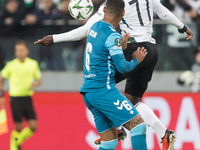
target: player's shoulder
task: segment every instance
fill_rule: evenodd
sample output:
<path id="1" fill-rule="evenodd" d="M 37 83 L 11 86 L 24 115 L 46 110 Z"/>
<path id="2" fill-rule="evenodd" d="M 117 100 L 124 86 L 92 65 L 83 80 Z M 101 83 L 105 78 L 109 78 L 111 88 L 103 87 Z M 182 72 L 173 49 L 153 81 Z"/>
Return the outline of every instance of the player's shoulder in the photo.
<path id="1" fill-rule="evenodd" d="M 13 59 L 7 62 L 6 63 L 4 67 L 5 68 L 9 69 L 7 68 L 13 68 L 17 63 L 17 59 L 15 59 L 17 58 Z"/>
<path id="2" fill-rule="evenodd" d="M 120 36 L 120 35 L 115 29 L 112 25 L 106 22 L 101 21 L 101 22 L 103 25 L 103 30 L 109 37 L 111 35 Z"/>
<path id="3" fill-rule="evenodd" d="M 39 63 L 35 60 L 31 58 L 27 57 L 26 59 L 28 63 L 34 64 L 38 64 Z"/>
<path id="4" fill-rule="evenodd" d="M 101 20 L 97 22 L 96 22 L 91 28 L 89 32 L 89 35 L 93 36 L 95 32 L 95 37 L 97 34 L 99 38 L 103 38 L 102 37 L 105 39 L 112 34 L 118 34 L 120 37 L 120 34 L 116 31 L 112 25 L 108 23 Z"/>
<path id="5" fill-rule="evenodd" d="M 16 62 L 18 61 L 16 57 L 15 59 L 13 59 L 7 62 L 6 65 L 12 65 L 16 63 L 18 63 Z"/>

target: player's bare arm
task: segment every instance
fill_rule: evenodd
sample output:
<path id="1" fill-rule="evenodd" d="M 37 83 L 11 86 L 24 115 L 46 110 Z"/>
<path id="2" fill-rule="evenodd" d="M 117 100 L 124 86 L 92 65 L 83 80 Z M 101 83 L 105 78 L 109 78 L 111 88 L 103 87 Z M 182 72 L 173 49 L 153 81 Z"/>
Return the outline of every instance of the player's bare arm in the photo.
<path id="1" fill-rule="evenodd" d="M 0 106 L 1 108 L 5 107 L 5 102 L 4 93 L 3 86 L 5 79 L 2 77 L 0 77 Z"/>
<path id="2" fill-rule="evenodd" d="M 143 47 L 140 48 L 139 46 L 136 51 L 132 54 L 132 59 L 136 58 L 137 59 L 139 63 L 141 63 L 147 54 L 147 50 Z"/>
<path id="3" fill-rule="evenodd" d="M 130 34 L 127 33 L 123 35 L 122 38 L 122 48 L 123 52 L 127 47 L 127 44 L 130 40 Z"/>
<path id="4" fill-rule="evenodd" d="M 46 47 L 48 47 L 54 44 L 53 40 L 53 36 L 51 35 L 50 35 L 43 37 L 43 38 L 38 40 L 33 43 L 36 44 L 40 44 Z"/>

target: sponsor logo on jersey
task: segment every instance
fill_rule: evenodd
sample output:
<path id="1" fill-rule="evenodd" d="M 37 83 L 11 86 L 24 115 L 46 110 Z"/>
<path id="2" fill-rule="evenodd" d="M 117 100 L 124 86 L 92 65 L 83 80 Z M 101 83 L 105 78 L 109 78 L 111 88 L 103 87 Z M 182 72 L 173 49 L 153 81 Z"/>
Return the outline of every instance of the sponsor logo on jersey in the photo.
<path id="1" fill-rule="evenodd" d="M 113 46 L 113 49 L 122 49 L 122 46 L 118 47 L 120 46 Z"/>
<path id="2" fill-rule="evenodd" d="M 89 75 L 84 75 L 86 78 L 91 77 L 95 77 L 97 75 L 95 74 L 87 74 Z"/>
<path id="3" fill-rule="evenodd" d="M 95 32 L 95 31 L 91 29 L 89 33 L 89 35 L 93 37 L 94 38 L 96 38 L 97 34 L 97 32 Z"/>

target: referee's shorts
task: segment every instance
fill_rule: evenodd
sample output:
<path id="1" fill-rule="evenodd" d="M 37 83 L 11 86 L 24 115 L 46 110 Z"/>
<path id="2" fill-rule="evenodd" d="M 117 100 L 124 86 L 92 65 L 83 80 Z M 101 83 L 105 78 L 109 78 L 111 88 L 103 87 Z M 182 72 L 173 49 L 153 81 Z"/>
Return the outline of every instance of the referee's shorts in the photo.
<path id="1" fill-rule="evenodd" d="M 10 97 L 10 98 L 12 113 L 14 121 L 15 122 L 22 122 L 22 118 L 25 117 L 26 120 L 34 119 L 35 121 L 36 117 L 35 112 L 33 107 L 32 98 L 30 96 L 26 96 L 24 97 Z"/>
<path id="2" fill-rule="evenodd" d="M 123 74 L 123 75 L 116 71 L 115 76 L 115 82 L 117 83 L 127 78 L 126 82 L 125 93 L 138 97 L 142 97 L 147 88 L 148 84 L 152 77 L 153 71 L 158 59 L 158 54 L 157 50 L 156 45 L 151 43 L 146 42 L 142 42 L 140 43 L 128 43 L 127 48 L 128 49 L 124 50 L 124 54 L 127 61 L 130 61 L 132 58 L 132 53 L 139 47 L 143 47 L 148 50 L 147 51 L 148 53 L 142 62 L 134 69 L 130 72 L 126 74 Z"/>

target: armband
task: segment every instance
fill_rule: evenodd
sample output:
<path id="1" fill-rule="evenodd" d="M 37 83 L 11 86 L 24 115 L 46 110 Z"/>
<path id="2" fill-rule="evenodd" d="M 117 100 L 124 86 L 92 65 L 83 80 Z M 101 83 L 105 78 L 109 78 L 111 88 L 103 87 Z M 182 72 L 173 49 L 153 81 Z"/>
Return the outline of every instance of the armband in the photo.
<path id="1" fill-rule="evenodd" d="M 2 90 L 0 90 L 0 97 L 3 97 L 4 95 L 4 91 Z"/>
<path id="2" fill-rule="evenodd" d="M 187 31 L 187 27 L 184 25 L 185 26 L 181 29 L 178 29 L 179 33 L 183 33 Z"/>

